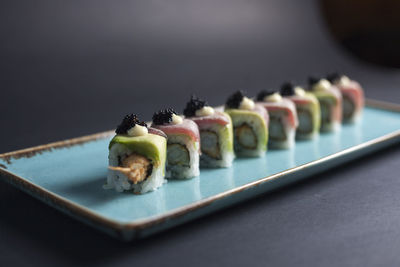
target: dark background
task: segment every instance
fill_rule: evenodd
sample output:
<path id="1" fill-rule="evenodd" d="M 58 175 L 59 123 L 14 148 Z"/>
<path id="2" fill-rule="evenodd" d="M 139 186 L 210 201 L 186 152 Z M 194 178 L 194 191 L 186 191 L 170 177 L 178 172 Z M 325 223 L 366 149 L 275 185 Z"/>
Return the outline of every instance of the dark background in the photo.
<path id="1" fill-rule="evenodd" d="M 316 1 L 207 0 L 111 1 L 59 1 L 55 0 L 21 1 L 0 2 L 0 112 L 1 116 L 0 153 L 115 128 L 125 113 L 134 112 L 148 120 L 156 109 L 171 106 L 180 111 L 192 92 L 204 97 L 213 105 L 223 103 L 228 93 L 243 88 L 252 96 L 260 89 L 277 88 L 283 81 L 290 80 L 303 84 L 309 74 L 323 75 L 336 69 L 362 82 L 368 97 L 400 103 L 400 70 L 389 67 L 374 65 L 353 56 L 341 37 L 332 25 L 332 17 L 326 19 L 326 6 Z M 186 265 L 194 266 L 241 265 L 358 266 L 399 266 L 400 222 L 398 169 L 400 152 L 399 145 L 311 178 L 307 181 L 258 198 L 144 240 L 125 244 L 110 238 L 60 213 L 4 183 L 0 182 L 0 265 L 59 265 L 165 266 Z"/>

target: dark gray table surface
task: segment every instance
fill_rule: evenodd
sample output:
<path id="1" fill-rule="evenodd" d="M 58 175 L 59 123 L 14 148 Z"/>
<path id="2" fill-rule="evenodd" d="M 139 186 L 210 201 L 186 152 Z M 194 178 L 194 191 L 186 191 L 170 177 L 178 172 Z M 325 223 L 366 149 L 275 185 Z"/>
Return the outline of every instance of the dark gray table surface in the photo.
<path id="1" fill-rule="evenodd" d="M 264 88 L 277 88 L 285 79 L 303 83 L 310 72 L 322 75 L 330 71 L 340 70 L 359 80 L 364 86 L 368 97 L 400 103 L 400 71 L 365 64 L 354 59 L 334 43 L 326 30 L 315 1 L 258 1 L 254 0 L 184 1 L 68 1 L 1 1 L 0 6 L 0 112 L 1 116 L 0 153 L 115 128 L 125 113 L 136 112 L 147 120 L 155 110 L 168 106 L 181 110 L 191 92 L 207 98 L 212 105 L 220 104 L 232 90 L 246 89 L 251 95 Z M 123 244 L 74 220 L 0 181 L 0 266 L 66 266 L 70 265 L 123 266 L 221 266 L 266 266 L 400 266 L 400 224 L 400 181 L 399 177 L 400 145 L 392 147 L 315 176 L 305 181 L 262 196 L 146 239 Z"/>

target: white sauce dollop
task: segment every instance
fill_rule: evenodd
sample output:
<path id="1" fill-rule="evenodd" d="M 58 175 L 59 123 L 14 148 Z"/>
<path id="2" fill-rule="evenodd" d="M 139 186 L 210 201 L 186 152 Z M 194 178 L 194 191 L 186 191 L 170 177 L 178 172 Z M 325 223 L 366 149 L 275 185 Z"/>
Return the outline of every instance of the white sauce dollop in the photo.
<path id="1" fill-rule="evenodd" d="M 147 127 L 136 124 L 136 125 L 127 131 L 128 136 L 134 137 L 138 136 L 142 136 L 148 134 L 148 130 Z"/>
<path id="2" fill-rule="evenodd" d="M 274 93 L 263 98 L 265 99 L 262 99 L 266 102 L 278 102 L 282 101 L 282 97 L 279 93 L 275 92 L 277 93 Z"/>
<path id="3" fill-rule="evenodd" d="M 350 84 L 351 82 L 351 80 L 346 76 L 345 75 L 341 76 L 341 77 L 337 84 L 340 86 L 346 86 Z"/>
<path id="4" fill-rule="evenodd" d="M 299 87 L 295 87 L 294 89 L 295 91 L 295 95 L 300 96 L 301 96 L 301 97 L 306 95 L 305 90 L 303 88 Z"/>
<path id="5" fill-rule="evenodd" d="M 178 115 L 174 114 L 172 114 L 172 119 L 171 124 L 178 125 L 176 124 L 181 124 L 183 121 L 182 117 Z"/>
<path id="6" fill-rule="evenodd" d="M 253 100 L 248 98 L 249 97 L 243 97 L 243 98 L 240 104 L 239 109 L 248 110 L 253 110 L 255 106 L 255 104 Z"/>
<path id="7" fill-rule="evenodd" d="M 328 80 L 324 79 L 321 79 L 321 80 L 311 88 L 314 90 L 321 91 L 325 91 L 330 89 L 331 88 L 331 84 Z"/>
<path id="8" fill-rule="evenodd" d="M 204 106 L 204 107 L 196 111 L 195 115 L 199 117 L 213 115 L 215 111 L 214 110 L 212 107 L 208 106 Z"/>

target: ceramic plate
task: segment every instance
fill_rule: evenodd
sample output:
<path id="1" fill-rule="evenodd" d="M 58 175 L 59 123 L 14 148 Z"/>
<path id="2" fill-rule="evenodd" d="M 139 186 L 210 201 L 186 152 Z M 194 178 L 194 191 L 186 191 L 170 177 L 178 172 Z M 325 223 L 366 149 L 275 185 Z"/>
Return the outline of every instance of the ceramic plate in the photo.
<path id="1" fill-rule="evenodd" d="M 171 180 L 157 191 L 141 195 L 134 195 L 130 193 L 118 193 L 113 190 L 104 190 L 102 186 L 106 180 L 107 168 L 108 144 L 113 134 L 112 131 L 31 148 L 0 155 L 0 172 L 1 178 L 39 199 L 60 210 L 107 233 L 124 240 L 130 240 L 148 235 L 175 226 L 233 204 L 306 177 L 400 141 L 400 106 L 369 100 L 361 121 L 356 124 L 343 126 L 340 132 L 320 135 L 316 140 L 296 142 L 295 148 L 288 150 L 269 150 L 263 158 L 249 159 L 237 159 L 231 168 L 221 169 L 202 169 L 200 176 L 189 180 L 177 181 Z"/>

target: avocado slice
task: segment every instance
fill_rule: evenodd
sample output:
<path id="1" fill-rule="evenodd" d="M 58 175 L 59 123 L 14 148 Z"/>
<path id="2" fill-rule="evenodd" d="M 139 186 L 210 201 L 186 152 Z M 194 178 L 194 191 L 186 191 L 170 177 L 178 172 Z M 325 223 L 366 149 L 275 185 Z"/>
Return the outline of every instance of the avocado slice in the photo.
<path id="1" fill-rule="evenodd" d="M 220 147 L 221 151 L 233 152 L 234 151 L 233 142 L 233 126 L 231 118 L 228 113 L 224 112 L 221 112 L 226 115 L 226 116 L 230 121 L 229 123 L 219 129 L 218 133 L 219 135 L 219 139 Z"/>
<path id="2" fill-rule="evenodd" d="M 158 135 L 152 134 L 145 134 L 147 135 L 132 137 L 124 135 L 118 135 L 114 136 L 109 145 L 109 150 L 115 144 L 117 143 L 125 146 L 133 152 L 144 156 L 152 160 L 152 161 L 155 166 L 160 166 L 158 165 L 164 166 L 166 159 L 166 149 L 167 145 L 166 138 Z"/>
<path id="3" fill-rule="evenodd" d="M 335 95 L 331 92 L 327 91 L 313 91 L 313 93 L 318 100 L 320 101 L 323 100 L 332 103 L 332 105 L 336 105 L 337 103 L 337 99 Z"/>

